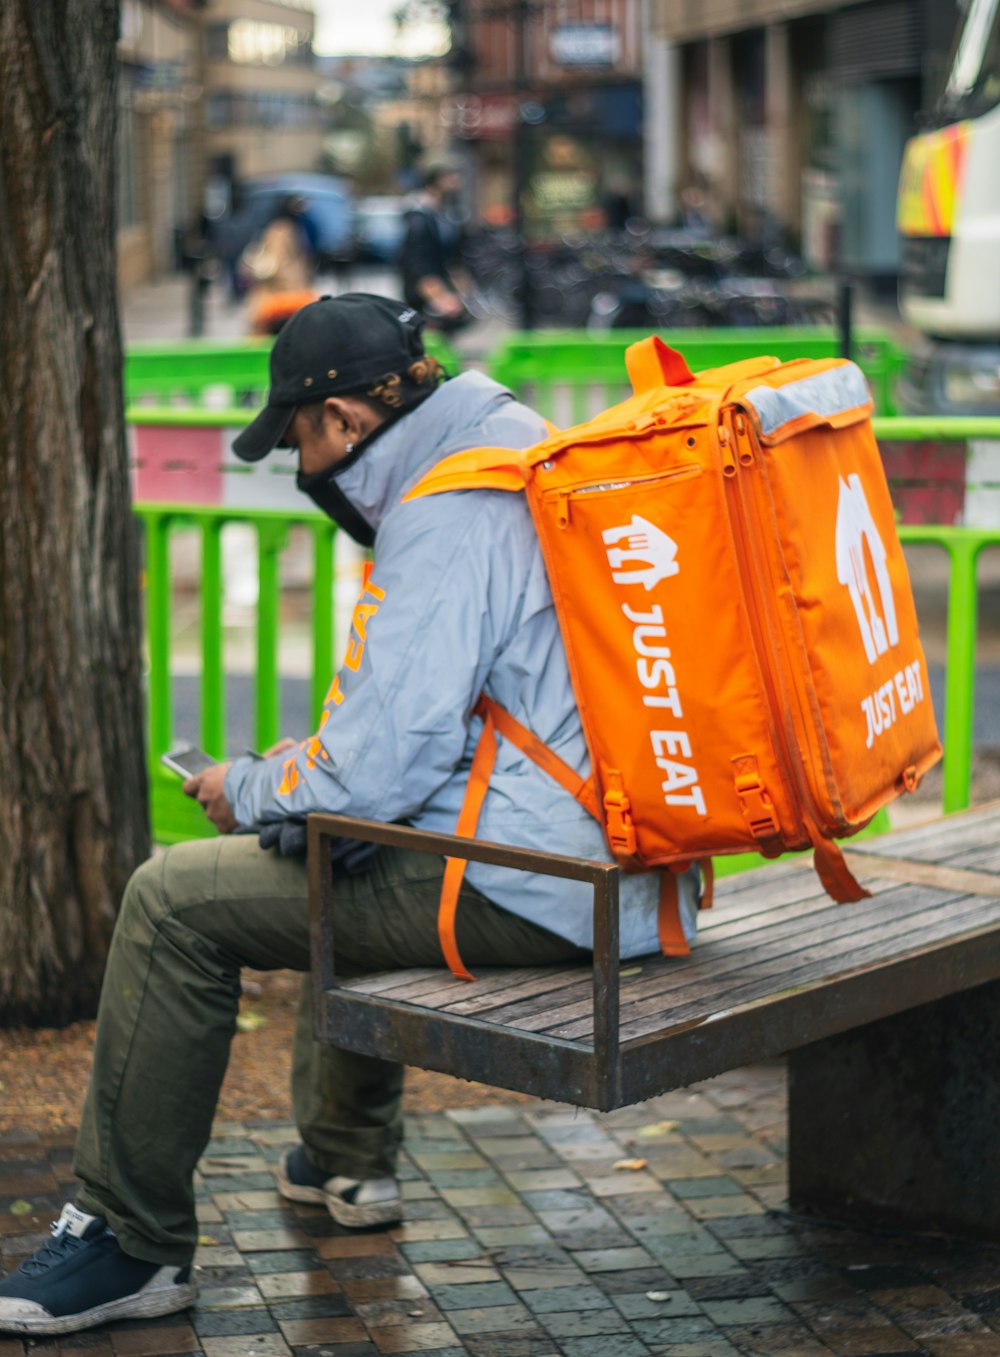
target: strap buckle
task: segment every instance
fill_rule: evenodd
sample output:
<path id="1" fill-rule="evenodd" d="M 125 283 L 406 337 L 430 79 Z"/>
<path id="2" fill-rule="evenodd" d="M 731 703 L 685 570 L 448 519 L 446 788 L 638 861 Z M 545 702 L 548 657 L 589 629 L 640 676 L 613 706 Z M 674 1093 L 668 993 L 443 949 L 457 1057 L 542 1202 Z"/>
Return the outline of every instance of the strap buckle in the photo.
<path id="1" fill-rule="evenodd" d="M 736 765 L 735 786 L 742 810 L 754 838 L 767 838 L 779 833 L 780 826 L 774 806 L 760 777 L 756 759 L 751 756 L 743 756 L 733 761 Z"/>
<path id="2" fill-rule="evenodd" d="M 634 825 L 630 814 L 631 804 L 624 790 L 620 773 L 611 771 L 607 773 L 608 786 L 603 799 L 607 837 L 613 852 L 620 856 L 633 856 L 636 851 L 637 843 Z"/>

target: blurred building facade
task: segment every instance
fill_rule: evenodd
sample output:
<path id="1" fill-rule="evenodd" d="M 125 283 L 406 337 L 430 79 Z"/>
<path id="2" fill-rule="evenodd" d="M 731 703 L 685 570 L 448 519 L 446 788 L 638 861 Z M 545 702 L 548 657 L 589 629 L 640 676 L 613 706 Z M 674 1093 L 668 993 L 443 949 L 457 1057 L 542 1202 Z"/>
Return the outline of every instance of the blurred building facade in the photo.
<path id="1" fill-rule="evenodd" d="M 895 220 L 896 188 L 904 143 L 941 82 L 960 8 L 956 0 L 650 0 L 650 40 L 647 52 L 647 90 L 663 107 L 648 123 L 647 205 L 653 217 L 701 216 L 716 227 L 759 236 L 778 235 L 801 242 L 808 260 L 818 267 L 842 267 L 871 278 L 893 279 L 899 262 Z"/>
<path id="2" fill-rule="evenodd" d="M 204 27 L 205 150 L 210 172 L 236 181 L 274 172 L 317 169 L 322 153 L 324 122 L 318 96 L 321 80 L 312 49 L 315 18 L 310 0 L 209 0 L 202 12 Z"/>
<path id="3" fill-rule="evenodd" d="M 394 56 L 346 55 L 319 59 L 324 82 L 321 92 L 328 120 L 323 150 L 331 173 L 350 177 L 359 194 L 390 193 L 413 187 L 417 182 L 417 167 L 429 157 L 446 154 L 453 149 L 441 111 L 452 84 L 446 64 L 438 58 L 414 58 Z"/>
<path id="4" fill-rule="evenodd" d="M 449 135 L 464 148 L 476 182 L 479 211 L 485 220 L 498 223 L 510 218 L 517 183 L 526 228 L 544 234 L 571 230 L 641 209 L 642 175 L 643 0 L 606 0 L 596 9 L 590 0 L 459 0 L 451 5 L 453 91 L 442 103 L 442 117 Z"/>
<path id="5" fill-rule="evenodd" d="M 318 97 L 320 78 L 312 51 L 315 18 L 310 0 L 123 0 L 119 46 L 118 237 L 120 283 L 124 288 L 177 267 L 185 250 L 197 244 L 209 198 L 224 209 L 232 206 L 233 186 L 241 180 L 272 172 L 320 168 L 326 119 Z"/>
<path id="6" fill-rule="evenodd" d="M 201 184 L 202 154 L 200 135 L 199 13 L 192 0 L 123 0 L 119 44 L 118 176 L 119 276 L 124 287 L 172 267 L 175 261 L 175 229 L 196 214 Z"/>

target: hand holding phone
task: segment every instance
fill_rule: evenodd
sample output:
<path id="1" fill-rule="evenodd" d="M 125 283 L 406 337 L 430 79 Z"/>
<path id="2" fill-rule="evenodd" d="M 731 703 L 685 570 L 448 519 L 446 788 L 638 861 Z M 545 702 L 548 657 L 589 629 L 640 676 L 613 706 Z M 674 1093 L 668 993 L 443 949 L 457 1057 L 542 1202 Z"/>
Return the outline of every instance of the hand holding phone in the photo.
<path id="1" fill-rule="evenodd" d="M 221 833 L 227 833 L 236 828 L 236 821 L 225 795 L 224 780 L 229 765 L 218 761 L 192 745 L 186 744 L 164 754 L 160 758 L 164 765 L 185 779 L 184 792 L 198 801 L 207 816 Z"/>
<path id="2" fill-rule="evenodd" d="M 187 780 L 216 765 L 217 761 L 206 753 L 188 742 L 160 755 L 161 761 L 165 766 Z"/>

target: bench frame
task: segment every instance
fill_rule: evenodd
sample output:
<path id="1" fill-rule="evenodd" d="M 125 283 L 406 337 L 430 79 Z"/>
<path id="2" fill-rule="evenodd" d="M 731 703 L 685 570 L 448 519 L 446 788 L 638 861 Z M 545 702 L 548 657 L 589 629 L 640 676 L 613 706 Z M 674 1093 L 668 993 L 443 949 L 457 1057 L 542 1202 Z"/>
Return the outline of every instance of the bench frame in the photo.
<path id="1" fill-rule="evenodd" d="M 622 1105 L 619 1066 L 619 868 L 610 864 L 331 814 L 312 814 L 308 822 L 308 853 L 316 1036 L 360 1052 L 519 1091 L 603 1109 Z M 374 1002 L 339 985 L 335 975 L 335 942 L 333 924 L 334 878 L 322 866 L 329 863 L 329 845 L 340 837 L 474 861 L 589 883 L 593 889 L 594 915 L 593 990 L 595 1023 L 593 1044 L 557 1040 L 509 1030 L 473 1018 L 449 1016 L 446 1038 L 413 1021 L 412 1008 L 387 1001 Z"/>
<path id="2" fill-rule="evenodd" d="M 954 933 L 938 928 L 905 952 L 832 971 L 816 983 L 780 988 L 726 1008 L 718 1001 L 701 1016 L 622 1042 L 618 1025 L 622 967 L 618 959 L 618 867 L 340 816 L 314 815 L 309 818 L 311 933 L 317 1038 L 361 1053 L 569 1103 L 610 1111 L 763 1059 L 789 1054 L 789 1192 L 792 1206 L 846 1219 L 923 1230 L 930 1228 L 1000 1240 L 1000 1080 L 994 1068 L 1000 1041 L 1000 918 L 990 900 L 1000 900 L 999 849 L 983 870 L 885 854 L 892 840 L 851 852 L 851 867 L 897 892 L 903 887 L 960 907 Z M 330 841 L 345 837 L 589 882 L 594 892 L 593 1041 L 546 1035 L 390 997 L 398 972 L 362 991 L 334 977 L 333 897 L 336 885 L 328 868 Z M 570 964 L 545 971 L 582 987 L 588 969 Z M 1000 804 L 970 812 L 992 834 Z M 454 983 L 458 996 L 475 992 L 442 972 L 442 984 Z M 497 972 L 498 992 L 517 970 Z"/>

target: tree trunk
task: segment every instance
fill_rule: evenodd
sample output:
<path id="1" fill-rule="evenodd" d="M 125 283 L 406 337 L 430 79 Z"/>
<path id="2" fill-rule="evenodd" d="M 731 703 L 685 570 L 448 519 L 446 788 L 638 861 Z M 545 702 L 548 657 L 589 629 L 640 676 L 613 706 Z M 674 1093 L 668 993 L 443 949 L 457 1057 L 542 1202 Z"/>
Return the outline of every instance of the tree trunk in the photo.
<path id="1" fill-rule="evenodd" d="M 117 0 L 0 0 L 0 640 L 0 1024 L 61 1024 L 94 1011 L 114 917 L 123 884 L 149 848 L 142 707 L 138 536 L 130 505 L 115 264 L 115 173 Z"/>

